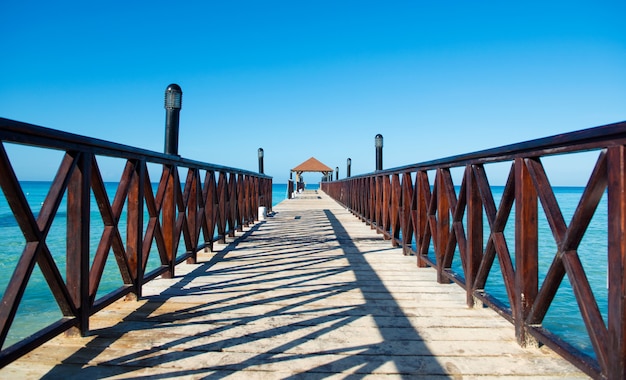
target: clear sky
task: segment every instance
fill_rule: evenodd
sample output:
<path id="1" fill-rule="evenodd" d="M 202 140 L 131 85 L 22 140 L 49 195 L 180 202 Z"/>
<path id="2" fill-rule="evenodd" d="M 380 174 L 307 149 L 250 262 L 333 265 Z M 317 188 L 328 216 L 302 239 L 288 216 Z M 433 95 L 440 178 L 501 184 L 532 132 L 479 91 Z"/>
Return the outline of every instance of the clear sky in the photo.
<path id="1" fill-rule="evenodd" d="M 163 151 L 165 114 L 162 94 L 169 83 L 178 83 L 183 91 L 179 153 L 186 158 L 257 171 L 257 148 L 265 150 L 265 172 L 285 184 L 291 168 L 312 156 L 345 174 L 347 157 L 351 157 L 353 175 L 375 170 L 374 135 L 384 135 L 384 168 L 390 168 L 626 120 L 626 0 L 555 1 L 237 1 L 8 1 L 1 4 L 0 116 L 156 151 Z M 48 178 L 46 165 L 17 149 L 12 155 L 23 179 Z M 574 173 L 581 165 L 562 165 L 551 178 L 554 184 L 580 184 L 587 181 Z M 106 180 L 118 180 L 117 174 L 104 168 Z M 307 180 L 317 182 L 317 175 L 309 174 Z"/>

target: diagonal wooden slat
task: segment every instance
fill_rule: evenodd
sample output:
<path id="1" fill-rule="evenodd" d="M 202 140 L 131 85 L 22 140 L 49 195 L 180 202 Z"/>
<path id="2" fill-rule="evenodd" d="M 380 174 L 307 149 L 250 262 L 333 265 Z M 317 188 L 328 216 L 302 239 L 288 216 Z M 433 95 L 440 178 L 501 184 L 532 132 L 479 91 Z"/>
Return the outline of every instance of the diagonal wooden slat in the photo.
<path id="1" fill-rule="evenodd" d="M 545 277 L 534 304 L 528 316 L 528 324 L 539 324 L 544 318 L 552 301 L 554 298 L 565 275 L 565 268 L 561 260 L 562 250 L 565 249 L 571 251 L 577 250 L 582 238 L 601 199 L 607 186 L 607 166 L 606 151 L 601 152 L 570 223 L 564 235 L 562 242 L 557 242 L 558 251 Z"/>
<path id="2" fill-rule="evenodd" d="M 17 264 L 2 298 L 0 312 L 0 347 L 4 344 L 6 337 L 11 326 L 36 262 L 38 262 L 45 278 L 62 312 L 69 314 L 76 311 L 72 304 L 69 293 L 63 282 L 60 274 L 45 245 L 45 237 L 52 223 L 52 219 L 56 213 L 56 209 L 60 203 L 59 199 L 64 187 L 67 182 L 66 178 L 75 166 L 73 157 L 65 155 L 55 178 L 55 183 L 47 197 L 56 200 L 50 203 L 36 221 L 15 174 L 3 145 L 0 145 L 0 185 L 19 225 L 26 239 L 26 246 Z M 45 227 L 44 231 L 39 230 L 39 225 Z M 40 258 L 42 249 L 45 251 L 44 256 Z"/>
<path id="3" fill-rule="evenodd" d="M 165 247 L 162 235 L 161 234 L 159 216 L 160 216 L 161 204 L 157 205 L 150 179 L 149 172 L 145 166 L 144 170 L 143 185 L 144 192 L 143 196 L 147 213 L 148 213 L 148 219 L 142 244 L 142 267 L 146 269 L 153 241 L 157 241 L 157 252 L 165 252 Z"/>
<path id="4" fill-rule="evenodd" d="M 607 153 L 605 149 L 600 154 L 593 171 L 581 197 L 581 199 L 575 211 L 569 226 L 561 244 L 561 251 L 569 251 L 577 249 L 605 192 L 608 183 L 607 166 Z"/>
<path id="5" fill-rule="evenodd" d="M 455 248 L 458 246 L 463 269 L 465 271 L 466 239 L 463 223 L 463 219 L 466 205 L 466 187 L 465 180 L 462 180 L 461 186 L 459 192 L 459 200 L 457 197 L 453 181 L 449 170 L 443 172 L 443 179 L 445 191 L 449 200 L 449 212 L 452 216 L 451 226 L 450 230 L 449 237 L 444 255 L 443 264 L 445 268 L 450 268 L 453 260 L 453 256 L 455 252 Z"/>
<path id="6" fill-rule="evenodd" d="M 60 271 L 47 246 L 46 239 L 54 219 L 57 213 L 68 185 L 69 179 L 72 174 L 75 170 L 79 159 L 69 154 L 65 154 L 49 190 L 41 210 L 37 218 L 37 224 L 41 228 L 40 249 L 37 262 L 48 285 L 60 309 L 64 316 L 73 316 L 77 315 L 77 304 L 72 298 L 70 292 L 61 275 Z"/>
<path id="7" fill-rule="evenodd" d="M 438 242 L 437 237 L 437 221 L 436 217 L 437 209 L 437 201 L 439 189 L 439 185 L 436 178 L 433 184 L 431 196 L 429 200 L 426 213 L 427 223 L 426 223 L 423 236 L 424 236 L 420 250 L 420 254 L 425 256 L 428 254 L 428 250 L 430 243 L 431 237 L 435 252 L 437 251 L 437 246 Z M 428 184 L 423 184 L 424 186 Z"/>
<path id="8" fill-rule="evenodd" d="M 180 237 L 182 236 L 186 251 L 190 248 L 192 238 L 188 215 L 189 206 L 188 203 L 192 197 L 191 194 L 193 186 L 193 169 L 189 168 L 187 171 L 187 175 L 181 191 L 181 186 L 175 185 L 176 192 L 179 192 L 177 199 L 178 211 L 176 223 L 176 242 L 177 248 L 175 251 L 174 259 L 176 260 L 178 253 L 180 241 Z"/>
<path id="9" fill-rule="evenodd" d="M 119 181 L 113 201 L 113 204 L 109 206 L 108 203 L 104 203 L 106 198 L 100 198 L 98 205 L 102 204 L 101 213 L 110 214 L 110 220 L 105 221 L 105 229 L 106 235 L 103 234 L 98 251 L 101 256 L 109 251 L 109 241 L 121 276 L 125 284 L 132 284 L 133 280 L 133 276 L 127 256 L 126 248 L 122 240 L 121 234 L 119 230 L 119 223 L 129 191 L 130 181 L 129 179 L 134 171 L 134 163 L 127 161 Z M 92 268 L 93 276 L 102 269 Z M 103 267 L 105 263 L 104 257 L 99 261 Z M 95 286 L 92 290 L 92 296 L 95 297 Z M 102 191 L 104 191 L 104 185 L 102 185 Z"/>
<path id="10" fill-rule="evenodd" d="M 580 310 L 592 344 L 601 367 L 606 369 L 608 362 L 608 351 L 607 353 L 608 332 L 597 304 L 588 280 L 581 262 L 575 251 L 563 252 L 562 259 Z"/>
<path id="11" fill-rule="evenodd" d="M 103 221 L 104 229 L 99 243 L 94 256 L 90 273 L 90 302 L 93 304 L 101 279 L 116 229 L 116 219 L 113 214 L 106 189 L 95 157 L 94 156 L 92 163 L 91 188 Z"/>
<path id="12" fill-rule="evenodd" d="M 12 324 L 20 302 L 22 298 L 28 282 L 32 273 L 38 253 L 39 246 L 39 242 L 27 242 L 24 250 L 19 260 L 8 284 L 1 301 L 2 307 L 0 310 L 0 347 L 3 347 L 10 328 Z"/>
<path id="13" fill-rule="evenodd" d="M 529 171 L 532 178 L 548 222 L 557 243 L 559 246 L 563 241 L 567 227 L 559 206 L 542 164 L 538 158 L 534 158 L 532 159 L 526 159 L 525 163 Z"/>
<path id="14" fill-rule="evenodd" d="M 483 167 L 478 165 L 473 168 L 474 173 L 480 193 L 485 212 L 490 228 L 490 232 L 482 262 L 479 267 L 475 285 L 477 289 L 483 289 L 495 258 L 496 254 L 500 264 L 505 286 L 511 307 L 513 312 L 515 309 L 515 302 L 516 298 L 514 290 L 515 277 L 510 255 L 503 232 L 509 217 L 515 197 L 515 164 L 512 164 L 499 206 L 496 210 L 495 204 L 489 183 Z"/>
<path id="15" fill-rule="evenodd" d="M 205 206 L 205 213 L 207 222 L 206 233 L 205 239 L 213 243 L 214 238 L 218 214 L 217 203 L 217 198 L 215 176 L 214 172 L 207 172 L 205 178 L 205 183 L 204 188 L 206 189 Z M 249 197 L 249 202 L 251 201 L 251 197 Z"/>

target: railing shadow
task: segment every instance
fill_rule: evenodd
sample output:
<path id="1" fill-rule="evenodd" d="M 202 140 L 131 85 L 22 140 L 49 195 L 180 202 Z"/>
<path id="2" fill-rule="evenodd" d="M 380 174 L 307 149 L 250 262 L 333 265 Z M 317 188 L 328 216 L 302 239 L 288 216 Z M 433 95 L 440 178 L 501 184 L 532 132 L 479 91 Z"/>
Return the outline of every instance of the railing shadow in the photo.
<path id="1" fill-rule="evenodd" d="M 445 378 L 447 372 L 429 353 L 428 349 L 384 284 L 331 210 L 316 210 L 308 213 L 304 224 L 257 224 L 234 242 L 160 294 L 147 296 L 148 302 L 113 327 L 93 330 L 94 339 L 63 362 L 76 364 L 75 377 L 87 378 L 120 375 L 137 379 L 158 379 L 195 376 L 207 379 L 220 378 L 227 374 L 259 368 L 270 371 L 283 367 L 284 378 L 322 378 L 334 373 L 345 373 L 357 377 L 373 373 L 382 367 L 392 365 L 401 377 L 412 378 L 420 372 Z M 318 338 L 332 333 L 367 317 L 374 322 L 378 339 L 343 339 L 330 346 L 310 345 Z M 97 356 L 116 348 L 116 343 L 129 333 L 141 338 L 144 329 L 151 329 L 150 338 L 142 343 L 137 341 L 137 349 L 115 357 L 108 353 L 100 360 Z M 380 312 L 380 307 L 364 288 L 375 289 L 376 298 L 384 297 L 387 301 L 385 308 L 393 311 L 393 323 Z M 233 362 L 209 361 L 207 356 L 235 354 L 239 352 L 241 360 Z M 50 379 L 68 375 L 67 370 L 58 365 L 42 378 Z M 158 311 L 167 302 L 180 302 L 181 309 Z M 319 359 L 300 371 L 296 362 L 308 358 Z M 167 367 L 162 373 L 147 373 L 139 370 L 156 366 Z M 338 302 L 353 294 L 361 294 L 362 298 L 346 303 Z M 240 352 L 242 346 L 254 344 L 256 352 Z M 184 367 L 175 363 L 183 360 L 191 365 Z M 192 305 L 198 298 L 206 300 Z"/>

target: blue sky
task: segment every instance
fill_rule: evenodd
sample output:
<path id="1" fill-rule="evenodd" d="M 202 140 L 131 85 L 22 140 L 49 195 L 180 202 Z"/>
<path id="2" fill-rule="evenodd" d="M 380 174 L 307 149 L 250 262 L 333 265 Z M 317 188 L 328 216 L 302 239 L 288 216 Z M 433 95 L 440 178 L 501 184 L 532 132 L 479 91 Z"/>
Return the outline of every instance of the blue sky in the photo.
<path id="1" fill-rule="evenodd" d="M 626 120 L 626 2 L 622 1 L 224 1 L 107 1 L 6 1 L 1 5 L 0 116 L 156 151 L 163 151 L 164 127 L 163 93 L 168 84 L 177 83 L 184 89 L 179 152 L 183 157 L 257 171 L 257 148 L 265 150 L 265 171 L 278 183 L 286 183 L 290 169 L 313 155 L 345 176 L 346 158 L 351 157 L 353 175 L 374 171 L 374 135 L 384 135 L 384 168 L 400 166 L 615 122 Z M 554 184 L 584 184 L 587 178 L 577 170 L 593 163 L 593 158 L 585 155 L 555 162 L 551 178 Z M 57 169 L 53 159 L 43 164 L 19 148 L 9 152 L 22 179 L 38 179 Z M 105 180 L 117 180 L 117 168 L 107 169 L 103 161 Z M 310 174 L 306 180 L 317 181 L 317 175 Z M 495 168 L 493 184 L 500 181 Z"/>

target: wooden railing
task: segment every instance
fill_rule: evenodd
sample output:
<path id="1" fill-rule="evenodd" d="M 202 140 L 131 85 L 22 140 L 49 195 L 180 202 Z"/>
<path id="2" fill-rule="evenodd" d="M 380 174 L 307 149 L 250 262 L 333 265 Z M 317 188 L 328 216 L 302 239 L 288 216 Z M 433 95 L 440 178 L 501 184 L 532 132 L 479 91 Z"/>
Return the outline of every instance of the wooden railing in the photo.
<path id="1" fill-rule="evenodd" d="M 454 281 L 467 290 L 467 304 L 471 307 L 478 301 L 495 309 L 514 324 L 518 342 L 523 346 L 532 343 L 546 344 L 594 378 L 626 379 L 626 284 L 625 279 L 626 258 L 626 122 L 609 125 L 468 154 L 361 175 L 338 181 L 322 183 L 322 190 L 338 201 L 379 232 L 395 246 L 403 247 L 405 254 L 416 254 L 418 265 L 436 267 L 438 282 Z M 589 151 L 597 153 L 597 160 L 568 226 L 566 222 L 543 163 L 553 156 Z M 607 251 L 602 253 L 608 260 L 608 309 L 601 311 L 584 269 L 578 249 L 592 218 L 605 195 Z M 566 274 L 592 346 L 592 354 L 584 353 L 541 324 L 554 300 Z M 557 250 L 548 253 L 551 263 L 545 268 L 538 268 L 540 203 Z M 494 200 L 493 187 L 488 181 L 486 168 L 493 164 L 509 162 L 508 174 L 498 208 Z M 501 275 L 505 302 L 484 289 L 490 271 L 496 266 Z M 512 212 L 514 228 L 512 253 L 509 248 L 504 229 Z M 460 186 L 455 186 L 451 169 L 460 171 Z M 460 265 L 451 265 L 455 259 Z M 546 272 L 540 279 L 539 272 Z"/>
<path id="2" fill-rule="evenodd" d="M 1 273 L 11 278 L 4 292 L 0 309 L 0 367 L 8 363 L 62 332 L 87 333 L 89 329 L 89 317 L 123 296 L 141 297 L 143 283 L 160 276 L 173 277 L 175 265 L 186 260 L 193 263 L 199 250 L 212 247 L 214 241 L 221 240 L 257 220 L 258 206 L 272 207 L 272 179 L 268 176 L 238 169 L 199 162 L 63 132 L 0 118 L 0 185 L 13 215 L 23 235 L 24 249 L 13 273 Z M 61 152 L 62 158 L 45 200 L 38 214 L 30 207 L 6 149 L 7 142 Z M 43 275 L 62 313 L 62 318 L 9 347 L 3 347 L 36 264 Z M 58 213 L 67 217 L 65 268 L 60 268 L 52 254 L 46 237 Z M 102 296 L 96 297 L 107 259 L 112 250 L 124 285 Z M 107 158 L 121 162 L 121 176 L 112 203 L 109 198 L 98 161 Z M 89 224 L 92 198 L 96 201 L 104 226 L 101 236 L 92 236 Z M 160 266 L 146 274 L 146 265 L 151 254 L 159 256 Z M 151 183 L 150 172 L 156 168 L 161 177 L 156 184 Z M 97 248 L 90 248 L 90 239 L 98 239 Z M 34 155 L 31 166 L 43 165 Z M 60 210 L 60 204 L 66 204 L 67 210 Z M 185 247 L 178 247 L 182 239 Z M 179 178 L 179 173 L 184 173 L 185 178 Z"/>

